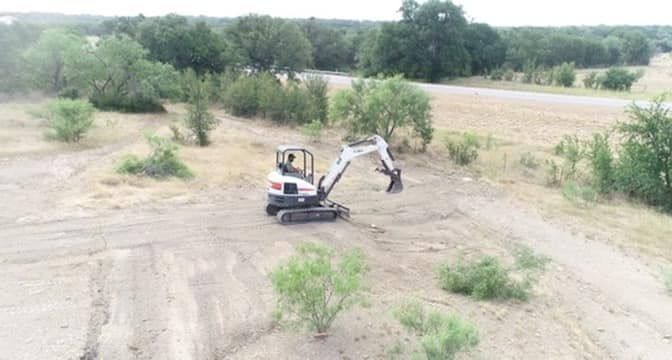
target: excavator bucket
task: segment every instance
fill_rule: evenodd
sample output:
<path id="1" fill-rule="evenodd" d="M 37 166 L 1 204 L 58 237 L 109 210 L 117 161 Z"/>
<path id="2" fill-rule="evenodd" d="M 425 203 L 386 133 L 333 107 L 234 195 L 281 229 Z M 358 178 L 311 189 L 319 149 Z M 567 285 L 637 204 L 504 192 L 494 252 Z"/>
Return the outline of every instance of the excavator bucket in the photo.
<path id="1" fill-rule="evenodd" d="M 394 170 L 387 170 L 382 172 L 390 177 L 390 183 L 387 188 L 386 192 L 391 193 L 400 193 L 403 189 L 403 184 L 401 178 L 401 169 L 396 169 Z"/>

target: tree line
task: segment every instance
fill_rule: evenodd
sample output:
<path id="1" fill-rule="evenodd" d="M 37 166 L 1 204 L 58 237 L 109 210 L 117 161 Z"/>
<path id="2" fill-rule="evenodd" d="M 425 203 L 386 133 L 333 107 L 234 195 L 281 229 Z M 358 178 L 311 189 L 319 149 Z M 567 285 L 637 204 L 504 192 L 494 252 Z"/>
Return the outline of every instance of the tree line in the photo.
<path id="1" fill-rule="evenodd" d="M 365 76 L 402 74 L 407 78 L 435 81 L 452 77 L 489 74 L 498 69 L 521 71 L 530 66 L 550 68 L 565 63 L 573 63 L 578 67 L 599 67 L 627 65 L 647 65 L 655 51 L 672 51 L 672 26 L 614 27 L 605 26 L 549 28 L 494 28 L 486 24 L 469 22 L 462 7 L 445 0 L 429 0 L 421 4 L 414 0 L 404 0 L 400 8 L 401 20 L 392 22 L 368 22 L 309 19 L 291 20 L 259 15 L 250 15 L 237 18 L 198 18 L 170 15 L 159 17 L 142 16 L 109 18 L 87 17 L 69 22 L 62 16 L 57 16 L 54 23 L 49 23 L 47 15 L 41 14 L 32 22 L 17 21 L 10 25 L 1 25 L 0 40 L 3 50 L 0 56 L 0 92 L 24 90 L 40 83 L 46 89 L 57 91 L 66 86 L 67 80 L 53 78 L 47 83 L 26 78 L 34 77 L 35 61 L 49 52 L 43 39 L 55 24 L 72 37 L 92 39 L 122 38 L 137 44 L 144 49 L 146 60 L 167 64 L 180 71 L 190 68 L 199 74 L 220 73 L 233 68 L 293 74 L 307 68 L 355 72 Z M 64 60 L 52 60 L 64 66 Z M 26 61 L 32 53 L 34 62 Z M 30 73 L 24 66 L 32 66 Z M 88 41 L 78 40 L 82 45 Z"/>

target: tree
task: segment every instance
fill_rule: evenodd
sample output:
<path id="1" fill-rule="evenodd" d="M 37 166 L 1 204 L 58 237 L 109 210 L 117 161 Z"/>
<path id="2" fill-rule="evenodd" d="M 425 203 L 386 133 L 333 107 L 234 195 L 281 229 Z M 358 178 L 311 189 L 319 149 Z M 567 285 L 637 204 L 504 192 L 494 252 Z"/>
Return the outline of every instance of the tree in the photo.
<path id="1" fill-rule="evenodd" d="M 658 97 L 648 108 L 634 104 L 628 109 L 631 121 L 627 123 L 620 124 L 619 129 L 624 137 L 624 141 L 621 145 L 617 175 L 618 187 L 627 194 L 640 198 L 651 204 L 665 207 L 672 211 L 672 115 L 669 109 L 665 106 L 663 97 Z"/>
<path id="2" fill-rule="evenodd" d="M 65 63 L 67 57 L 76 57 L 80 55 L 86 41 L 79 35 L 64 29 L 53 28 L 45 30 L 41 33 L 39 38 L 35 44 L 28 49 L 24 55 L 26 71 L 32 75 L 32 81 L 35 87 L 44 90 L 58 92 L 64 88 L 67 84 L 65 76 Z"/>
<path id="3" fill-rule="evenodd" d="M 576 73 L 574 63 L 565 63 L 555 67 L 553 70 L 553 79 L 556 84 L 565 87 L 572 87 L 576 79 Z"/>
<path id="4" fill-rule="evenodd" d="M 505 60 L 506 54 L 506 46 L 498 33 L 493 28 L 486 24 L 473 23 L 468 25 L 465 35 L 465 46 L 470 58 L 470 73 L 474 75 L 480 75 L 488 73 L 502 66 Z"/>
<path id="5" fill-rule="evenodd" d="M 159 98 L 175 98 L 180 93 L 178 75 L 172 66 L 151 61 L 147 59 L 148 53 L 141 45 L 124 35 L 124 36 L 104 38 L 95 45 L 89 45 L 81 55 L 70 57 L 66 59 L 65 75 L 74 86 L 90 96 L 92 103 L 97 107 L 103 109 L 115 109 L 132 112 L 158 111 L 163 109 L 159 102 Z"/>
<path id="6" fill-rule="evenodd" d="M 287 72 L 291 75 L 311 65 L 311 45 L 305 35 L 295 23 L 269 16 L 249 15 L 237 19 L 227 30 L 227 37 L 230 41 L 235 52 L 245 64 L 257 71 Z"/>
<path id="7" fill-rule="evenodd" d="M 137 32 L 137 41 L 149 51 L 149 57 L 154 60 L 173 65 L 176 69 L 181 70 L 191 68 L 201 75 L 207 72 L 219 72 L 224 71 L 225 67 L 233 61 L 230 49 L 224 38 L 219 34 L 215 32 L 204 22 L 200 21 L 192 25 L 185 17 L 172 14 L 162 17 L 146 20 L 139 24 Z"/>
<path id="8" fill-rule="evenodd" d="M 287 263 L 276 268 L 270 275 L 273 287 L 278 296 L 278 315 L 288 312 L 296 317 L 301 322 L 306 323 L 319 334 L 324 334 L 329 328 L 339 313 L 356 303 L 362 286 L 362 278 L 366 269 L 361 253 L 355 250 L 343 255 L 336 265 L 334 258 L 334 251 L 326 246 L 308 243 L 298 247 L 298 254 L 290 259 Z"/>
<path id="9" fill-rule="evenodd" d="M 95 110 L 91 104 L 87 101 L 64 99 L 60 99 L 50 103 L 48 107 L 49 115 L 49 126 L 52 132 L 50 135 L 57 139 L 67 142 L 78 142 L 84 134 L 89 130 L 93 123 Z"/>
<path id="10" fill-rule="evenodd" d="M 24 62 L 22 58 L 22 54 L 38 37 L 40 33 L 37 27 L 18 22 L 8 25 L 0 22 L 0 63 L 0 92 L 13 93 L 26 90 L 28 86 L 27 75 L 23 69 Z"/>
<path id="11" fill-rule="evenodd" d="M 312 45 L 312 63 L 316 69 L 325 70 L 344 70 L 350 68 L 351 64 L 351 53 L 349 40 L 345 35 L 344 31 L 331 28 L 319 23 L 313 18 L 312 18 L 302 24 L 302 30 Z"/>
<path id="12" fill-rule="evenodd" d="M 421 5 L 413 0 L 405 0 L 400 10 L 402 14 L 402 21 L 395 23 L 387 23 L 382 26 L 376 37 L 370 56 L 374 60 L 370 62 L 371 67 L 366 73 L 382 73 L 386 74 L 401 73 L 411 78 L 420 78 L 435 82 L 444 77 L 450 77 L 463 75 L 469 71 L 469 55 L 466 48 L 464 38 L 467 27 L 467 23 L 461 8 L 450 1 L 430 0 Z"/>
<path id="13" fill-rule="evenodd" d="M 335 94 L 330 111 L 331 119 L 344 121 L 352 135 L 364 135 L 377 134 L 389 141 L 397 130 L 403 128 L 410 128 L 421 141 L 423 149 L 432 141 L 433 129 L 431 125 L 431 110 L 428 96 L 419 88 L 403 80 L 402 76 L 397 76 L 384 80 L 355 80 L 352 84 L 352 89 L 342 90 Z"/>
<path id="14" fill-rule="evenodd" d="M 648 65 L 653 52 L 653 48 L 645 34 L 640 31 L 629 31 L 622 35 L 623 40 L 622 47 L 623 60 L 626 64 L 635 65 Z"/>
<path id="15" fill-rule="evenodd" d="M 208 111 L 209 103 L 209 96 L 212 91 L 212 82 L 209 75 L 199 77 L 194 70 L 188 69 L 184 75 L 185 88 L 187 89 L 188 105 L 187 109 L 188 113 L 185 122 L 186 126 L 193 132 L 196 137 L 199 146 L 206 146 L 210 143 L 208 133 L 218 125 L 219 121 Z"/>

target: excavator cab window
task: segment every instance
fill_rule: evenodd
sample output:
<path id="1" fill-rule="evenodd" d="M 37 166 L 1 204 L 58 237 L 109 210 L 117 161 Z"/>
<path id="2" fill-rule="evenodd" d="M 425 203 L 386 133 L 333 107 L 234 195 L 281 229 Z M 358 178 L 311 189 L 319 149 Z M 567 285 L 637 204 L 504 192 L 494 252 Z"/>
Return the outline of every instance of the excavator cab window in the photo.
<path id="1" fill-rule="evenodd" d="M 312 153 L 302 147 L 282 145 L 278 149 L 276 153 L 276 163 L 278 171 L 284 176 L 293 176 L 304 180 L 312 184 L 313 182 L 314 166 L 314 162 Z M 290 168 L 289 163 L 290 155 L 294 157 Z M 295 171 L 291 171 L 293 167 Z"/>

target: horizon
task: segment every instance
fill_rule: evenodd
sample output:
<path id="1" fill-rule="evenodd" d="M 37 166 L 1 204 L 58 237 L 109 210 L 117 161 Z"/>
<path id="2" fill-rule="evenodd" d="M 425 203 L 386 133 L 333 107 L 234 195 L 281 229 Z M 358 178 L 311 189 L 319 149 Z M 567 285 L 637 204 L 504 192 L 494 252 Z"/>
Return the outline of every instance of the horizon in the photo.
<path id="1" fill-rule="evenodd" d="M 363 4 L 355 0 L 344 0 L 337 3 L 313 2 L 302 0 L 287 0 L 280 2 L 268 0 L 250 0 L 243 3 L 239 2 L 214 5 L 202 0 L 194 0 L 188 4 L 174 1 L 168 1 L 160 3 L 150 2 L 136 4 L 126 0 L 119 0 L 113 3 L 96 3 L 85 1 L 67 1 L 55 2 L 40 0 L 25 0 L 19 3 L 8 4 L 0 9 L 0 15 L 17 14 L 25 15 L 32 14 L 103 17 L 121 17 L 142 15 L 152 17 L 174 14 L 191 17 L 216 18 L 235 18 L 250 14 L 257 14 L 289 19 L 305 19 L 314 18 L 326 20 L 369 21 L 376 22 L 400 20 L 399 8 L 402 1 L 394 0 L 373 0 Z M 459 0 L 453 2 L 462 7 L 468 20 L 487 24 L 497 27 L 558 27 L 581 26 L 672 26 L 672 22 L 666 14 L 672 13 L 672 4 L 662 4 L 654 0 L 640 0 L 636 9 L 624 3 L 605 3 L 598 1 L 588 2 L 577 0 L 568 0 L 562 3 L 540 4 L 532 0 L 513 0 L 504 4 L 493 4 L 485 0 Z M 356 16 L 351 9 L 358 9 Z M 604 7 L 608 7 L 609 11 L 605 12 Z"/>

